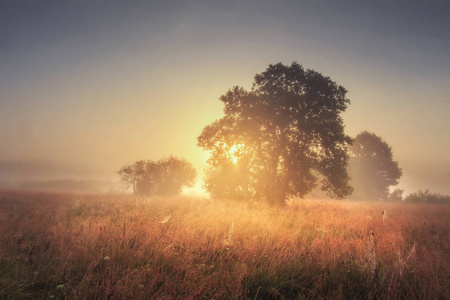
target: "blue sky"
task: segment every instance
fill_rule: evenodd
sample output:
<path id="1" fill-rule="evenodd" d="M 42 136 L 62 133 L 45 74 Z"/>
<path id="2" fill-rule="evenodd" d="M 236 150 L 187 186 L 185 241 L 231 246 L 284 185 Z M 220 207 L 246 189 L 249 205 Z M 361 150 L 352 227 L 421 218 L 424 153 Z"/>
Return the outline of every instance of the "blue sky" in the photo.
<path id="1" fill-rule="evenodd" d="M 404 172 L 400 186 L 410 192 L 423 188 L 450 194 L 450 125 L 450 5 L 445 1 L 145 1 L 40 1 L 3 0 L 0 6 L 0 181 L 34 178 L 115 178 L 115 172 L 121 165 L 140 159 L 157 159 L 172 154 L 187 158 L 200 172 L 205 166 L 206 155 L 196 145 L 196 139 L 205 125 L 222 116 L 222 109 L 219 97 L 235 84 L 250 88 L 254 75 L 263 71 L 271 63 L 296 61 L 305 67 L 315 69 L 348 89 L 351 104 L 344 116 L 347 133 L 353 136 L 365 129 L 380 136 L 392 146 L 394 157 Z"/>

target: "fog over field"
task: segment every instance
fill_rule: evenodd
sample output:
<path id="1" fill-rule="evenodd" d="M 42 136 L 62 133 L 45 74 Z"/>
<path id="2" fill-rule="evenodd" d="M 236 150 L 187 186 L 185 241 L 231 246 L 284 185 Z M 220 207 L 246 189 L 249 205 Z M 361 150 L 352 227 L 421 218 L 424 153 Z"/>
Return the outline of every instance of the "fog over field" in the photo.
<path id="1" fill-rule="evenodd" d="M 142 159 L 159 159 L 173 154 L 191 161 L 202 179 L 208 154 L 198 147 L 196 139 L 205 126 L 223 115 L 221 103 L 217 99 L 236 84 L 250 89 L 253 76 L 261 72 L 271 63 L 289 64 L 293 61 L 322 73 L 346 88 L 351 103 L 343 114 L 346 133 L 353 138 L 364 129 L 379 135 L 392 147 L 395 160 L 404 171 L 398 187 L 409 193 L 422 189 L 450 194 L 449 123 L 450 67 L 449 4 L 445 1 L 436 0 L 430 1 L 232 1 L 212 3 L 208 1 L 133 1 L 125 3 L 118 1 L 76 2 L 9 0 L 0 2 L 0 181 L 9 183 L 23 180 L 94 179 L 118 181 L 117 172 L 122 165 Z"/>

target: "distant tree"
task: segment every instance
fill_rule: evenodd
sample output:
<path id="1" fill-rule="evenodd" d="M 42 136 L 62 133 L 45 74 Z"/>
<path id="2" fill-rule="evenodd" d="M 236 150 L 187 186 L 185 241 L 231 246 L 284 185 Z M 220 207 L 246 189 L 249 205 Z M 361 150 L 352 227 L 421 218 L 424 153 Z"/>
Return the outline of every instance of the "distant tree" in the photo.
<path id="1" fill-rule="evenodd" d="M 405 202 L 414 203 L 443 203 L 450 204 L 450 196 L 446 195 L 442 195 L 437 193 L 430 193 L 428 189 L 424 190 L 426 191 L 420 190 L 415 193 L 409 194 L 409 195 L 405 197 Z"/>
<path id="2" fill-rule="evenodd" d="M 403 201 L 403 194 L 404 190 L 400 189 L 395 189 L 395 190 L 391 192 L 387 198 L 387 201 L 394 202 L 399 202 Z"/>
<path id="3" fill-rule="evenodd" d="M 389 187 L 397 185 L 402 174 L 402 170 L 398 167 L 398 163 L 393 160 L 392 150 L 390 146 L 378 136 L 366 131 L 364 131 L 357 135 L 352 146 L 350 148 L 350 157 L 349 172 L 352 179 L 351 183 L 355 190 L 355 197 L 360 197 L 372 200 L 386 200 L 389 194 Z"/>
<path id="4" fill-rule="evenodd" d="M 193 186 L 197 173 L 190 163 L 183 159 L 180 159 L 172 156 L 168 158 L 160 160 L 156 162 L 151 160 L 143 161 L 144 160 L 138 161 L 131 165 L 126 165 L 120 169 L 118 173 L 124 186 L 132 189 L 133 193 L 150 196 L 155 195 L 167 196 L 178 195 L 184 186 Z"/>
<path id="5" fill-rule="evenodd" d="M 143 160 L 140 160 L 131 165 L 128 164 L 122 167 L 118 172 L 121 178 L 120 180 L 124 187 L 132 189 L 133 193 L 137 193 L 138 183 L 142 181 L 145 175 L 147 167 L 147 162 Z"/>
<path id="6" fill-rule="evenodd" d="M 211 153 L 206 172 L 205 187 L 215 198 L 261 199 L 282 204 L 289 197 L 302 197 L 315 188 L 319 179 L 322 190 L 337 198 L 342 198 L 350 194 L 352 189 L 348 184 L 349 179 L 346 168 L 348 159 L 347 146 L 352 139 L 344 133 L 344 126 L 340 113 L 346 110 L 349 101 L 346 97 L 347 90 L 314 70 L 306 69 L 294 62 L 289 67 L 279 63 L 268 67 L 265 72 L 255 75 L 252 89 L 248 91 L 240 87 L 234 87 L 219 99 L 224 103 L 224 117 L 205 127 L 198 139 L 198 145 Z"/>

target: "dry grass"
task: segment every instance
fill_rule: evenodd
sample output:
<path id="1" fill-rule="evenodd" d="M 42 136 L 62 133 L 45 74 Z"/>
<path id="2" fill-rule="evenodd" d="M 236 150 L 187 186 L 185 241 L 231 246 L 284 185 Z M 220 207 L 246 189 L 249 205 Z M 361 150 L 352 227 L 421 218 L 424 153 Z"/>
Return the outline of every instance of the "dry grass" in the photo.
<path id="1" fill-rule="evenodd" d="M 0 299 L 42 298 L 63 299 L 264 299 L 344 298 L 441 299 L 450 299 L 450 206 L 322 201 L 302 201 L 283 208 L 275 208 L 260 204 L 222 203 L 193 198 L 149 199 L 116 195 L 103 196 L 2 191 L 0 197 Z"/>

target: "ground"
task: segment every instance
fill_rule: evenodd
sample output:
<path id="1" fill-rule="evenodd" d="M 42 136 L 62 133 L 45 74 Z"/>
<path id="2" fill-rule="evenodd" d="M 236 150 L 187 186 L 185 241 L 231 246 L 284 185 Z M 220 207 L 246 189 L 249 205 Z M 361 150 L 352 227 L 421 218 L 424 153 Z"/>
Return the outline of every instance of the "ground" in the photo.
<path id="1" fill-rule="evenodd" d="M 272 207 L 261 203 L 219 202 L 207 199 L 187 197 L 171 198 L 146 198 L 127 195 L 91 195 L 39 192 L 0 191 L 0 299 L 230 299 L 302 299 L 306 298 L 351 299 L 450 299 L 450 205 L 440 205 L 324 200 L 304 200 L 291 203 L 284 207 Z"/>

